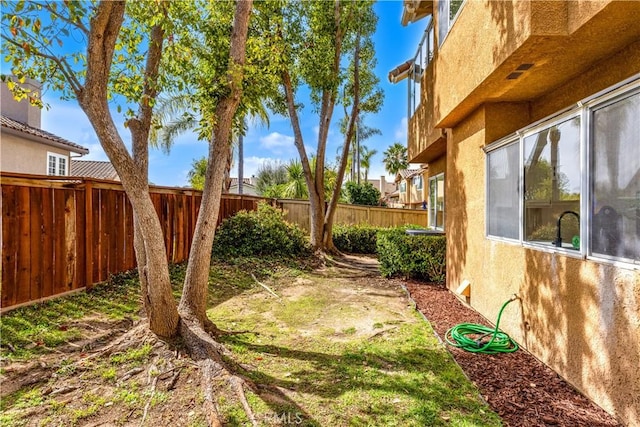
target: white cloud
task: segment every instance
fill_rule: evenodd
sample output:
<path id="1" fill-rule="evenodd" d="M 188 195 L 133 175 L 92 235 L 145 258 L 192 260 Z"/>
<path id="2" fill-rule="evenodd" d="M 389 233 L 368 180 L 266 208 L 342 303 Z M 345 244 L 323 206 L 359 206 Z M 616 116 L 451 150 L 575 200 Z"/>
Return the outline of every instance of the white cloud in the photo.
<path id="1" fill-rule="evenodd" d="M 403 145 L 406 141 L 407 137 L 408 125 L 408 121 L 406 117 L 404 117 L 396 128 L 394 133 L 395 141 L 393 142 L 399 142 Z"/>
<path id="2" fill-rule="evenodd" d="M 278 150 L 284 148 L 290 148 L 294 146 L 294 137 L 281 134 L 278 132 L 273 132 L 268 135 L 260 138 L 259 140 L 262 147 L 266 149 L 274 150 Z"/>
<path id="3" fill-rule="evenodd" d="M 257 176 L 258 172 L 265 162 L 270 162 L 274 163 L 277 162 L 284 163 L 281 159 L 275 158 L 252 156 L 246 157 L 244 159 L 243 176 L 246 178 L 256 175 Z M 237 174 L 237 167 L 231 174 L 235 177 Z"/>

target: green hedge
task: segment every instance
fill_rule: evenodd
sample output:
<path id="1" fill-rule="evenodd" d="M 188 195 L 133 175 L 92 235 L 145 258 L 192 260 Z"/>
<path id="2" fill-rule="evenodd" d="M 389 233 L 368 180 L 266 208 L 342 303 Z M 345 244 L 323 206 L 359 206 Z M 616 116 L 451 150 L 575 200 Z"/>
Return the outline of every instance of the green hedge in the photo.
<path id="1" fill-rule="evenodd" d="M 441 283 L 445 281 L 446 266 L 445 262 L 446 256 L 446 240 L 445 236 L 421 235 L 407 235 L 404 228 L 398 228 L 379 232 L 377 236 L 377 250 L 381 273 L 385 277 L 399 276 L 408 277 L 435 283 Z"/>
<path id="2" fill-rule="evenodd" d="M 374 254 L 377 252 L 376 242 L 377 240 L 377 233 L 382 230 L 387 230 L 384 228 L 373 226 L 367 224 L 349 225 L 338 224 L 334 226 L 332 235 L 334 244 L 339 251 L 351 253 Z"/>
<path id="3" fill-rule="evenodd" d="M 307 235 L 297 226 L 286 221 L 281 211 L 265 203 L 259 203 L 257 211 L 241 211 L 232 217 L 225 219 L 217 229 L 212 252 L 214 256 L 221 258 L 260 256 L 296 257 L 309 255 L 311 251 Z"/>

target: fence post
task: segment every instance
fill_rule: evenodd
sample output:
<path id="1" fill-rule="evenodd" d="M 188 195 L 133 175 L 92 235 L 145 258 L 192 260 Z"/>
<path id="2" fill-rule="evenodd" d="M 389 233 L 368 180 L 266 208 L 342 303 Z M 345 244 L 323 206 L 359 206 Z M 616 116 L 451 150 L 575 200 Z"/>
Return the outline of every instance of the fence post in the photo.
<path id="1" fill-rule="evenodd" d="M 86 264 L 85 268 L 86 272 L 86 289 L 88 290 L 92 288 L 93 284 L 93 266 L 94 262 L 93 251 L 93 211 L 92 188 L 92 182 L 85 179 L 85 225 L 86 229 L 85 232 Z"/>

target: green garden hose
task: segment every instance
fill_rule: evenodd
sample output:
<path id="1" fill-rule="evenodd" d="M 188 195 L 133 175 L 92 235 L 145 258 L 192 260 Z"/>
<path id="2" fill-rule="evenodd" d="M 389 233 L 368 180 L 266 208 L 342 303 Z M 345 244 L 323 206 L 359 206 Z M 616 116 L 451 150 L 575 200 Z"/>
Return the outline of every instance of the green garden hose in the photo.
<path id="1" fill-rule="evenodd" d="M 464 349 L 469 352 L 489 354 L 506 353 L 515 352 L 519 348 L 516 342 L 509 337 L 506 333 L 502 332 L 498 329 L 502 313 L 506 306 L 518 298 L 514 296 L 503 304 L 499 312 L 495 327 L 493 329 L 482 325 L 470 323 L 461 323 L 449 329 L 445 335 L 445 340 L 449 345 Z M 490 340 L 485 339 L 491 335 Z"/>

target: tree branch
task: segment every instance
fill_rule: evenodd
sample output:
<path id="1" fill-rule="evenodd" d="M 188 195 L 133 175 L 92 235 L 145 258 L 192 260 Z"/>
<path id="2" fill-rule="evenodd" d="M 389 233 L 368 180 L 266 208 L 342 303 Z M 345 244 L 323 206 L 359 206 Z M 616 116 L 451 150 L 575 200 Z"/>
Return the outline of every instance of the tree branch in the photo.
<path id="1" fill-rule="evenodd" d="M 80 21 L 77 22 L 73 21 L 65 16 L 60 14 L 58 11 L 53 9 L 48 3 L 44 2 L 45 3 L 39 3 L 43 8 L 63 21 L 77 28 L 83 32 L 88 38 L 89 34 L 89 29 Z M 65 4 L 66 6 L 66 1 Z"/>
<path id="2" fill-rule="evenodd" d="M 31 54 L 53 61 L 64 76 L 67 81 L 76 95 L 82 92 L 82 85 L 75 76 L 75 72 L 68 64 L 65 59 L 49 54 L 45 53 L 38 49 L 31 50 Z M 25 49 L 23 46 L 14 40 L 2 34 L 0 37 L 9 43 L 21 49 Z"/>

